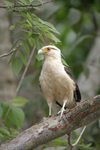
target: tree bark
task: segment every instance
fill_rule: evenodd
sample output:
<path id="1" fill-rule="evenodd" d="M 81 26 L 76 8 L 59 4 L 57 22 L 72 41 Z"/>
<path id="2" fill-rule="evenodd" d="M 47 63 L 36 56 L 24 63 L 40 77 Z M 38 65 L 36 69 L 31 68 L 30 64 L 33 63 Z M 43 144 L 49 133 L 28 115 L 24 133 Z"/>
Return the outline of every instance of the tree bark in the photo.
<path id="1" fill-rule="evenodd" d="M 100 95 L 98 95 L 90 99 L 84 101 L 74 108 L 69 110 L 69 111 L 64 112 L 63 118 L 64 118 L 64 120 L 62 119 L 59 123 L 59 115 L 54 115 L 54 116 L 43 121 L 39 123 L 34 125 L 30 128 L 20 133 L 15 137 L 7 142 L 3 143 L 0 147 L 0 150 L 32 150 L 37 147 L 50 141 L 54 139 L 69 133 L 78 128 L 86 125 L 99 118 L 100 116 Z M 64 121 L 65 119 L 67 121 Z"/>

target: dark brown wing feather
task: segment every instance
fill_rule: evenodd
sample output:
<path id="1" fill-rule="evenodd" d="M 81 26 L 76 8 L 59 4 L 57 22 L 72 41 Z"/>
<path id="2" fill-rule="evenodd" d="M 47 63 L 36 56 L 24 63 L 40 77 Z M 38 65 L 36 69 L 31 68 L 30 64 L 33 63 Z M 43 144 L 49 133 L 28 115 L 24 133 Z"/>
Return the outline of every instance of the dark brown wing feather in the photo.
<path id="1" fill-rule="evenodd" d="M 81 100 L 81 94 L 78 86 L 74 78 L 71 73 L 71 72 L 68 67 L 64 66 L 64 68 L 66 72 L 75 83 L 76 88 L 74 92 L 74 97 L 76 102 L 80 102 Z"/>

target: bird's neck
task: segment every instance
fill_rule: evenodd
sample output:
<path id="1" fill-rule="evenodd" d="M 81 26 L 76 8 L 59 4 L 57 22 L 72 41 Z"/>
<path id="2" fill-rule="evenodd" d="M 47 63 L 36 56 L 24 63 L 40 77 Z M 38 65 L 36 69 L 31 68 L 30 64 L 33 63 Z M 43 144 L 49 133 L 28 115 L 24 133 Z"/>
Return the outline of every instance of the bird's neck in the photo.
<path id="1" fill-rule="evenodd" d="M 49 55 L 45 56 L 45 60 L 43 61 L 56 61 L 61 62 L 61 56 L 59 55 L 54 56 L 56 55 L 53 56 L 47 56 Z"/>

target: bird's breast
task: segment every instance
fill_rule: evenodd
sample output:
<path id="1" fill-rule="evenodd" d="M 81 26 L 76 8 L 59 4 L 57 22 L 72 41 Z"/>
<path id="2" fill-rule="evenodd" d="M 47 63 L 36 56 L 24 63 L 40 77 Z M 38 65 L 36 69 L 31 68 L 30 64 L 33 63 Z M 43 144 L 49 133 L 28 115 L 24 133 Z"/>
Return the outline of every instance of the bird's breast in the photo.
<path id="1" fill-rule="evenodd" d="M 60 64 L 55 64 L 55 63 L 52 65 L 49 63 L 45 64 L 44 65 L 41 72 L 40 79 L 39 78 L 40 82 L 42 91 L 45 98 L 47 99 L 48 97 L 52 99 L 53 101 L 56 100 L 61 104 L 63 104 L 63 100 L 65 99 L 69 99 L 71 102 L 73 99 L 73 92 L 75 88 L 73 81 L 69 77 L 65 72 L 63 66 Z"/>

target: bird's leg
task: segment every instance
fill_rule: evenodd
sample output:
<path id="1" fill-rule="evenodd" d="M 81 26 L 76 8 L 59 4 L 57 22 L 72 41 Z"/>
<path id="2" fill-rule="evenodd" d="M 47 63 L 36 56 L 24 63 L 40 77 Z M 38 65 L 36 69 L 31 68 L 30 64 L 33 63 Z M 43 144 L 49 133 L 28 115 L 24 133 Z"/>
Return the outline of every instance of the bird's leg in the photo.
<path id="1" fill-rule="evenodd" d="M 49 109 L 49 117 L 51 117 L 51 113 L 52 103 L 48 103 Z"/>
<path id="2" fill-rule="evenodd" d="M 61 109 L 61 113 L 60 118 L 62 118 L 63 113 L 65 109 L 64 110 L 67 100 L 65 100 Z"/>

